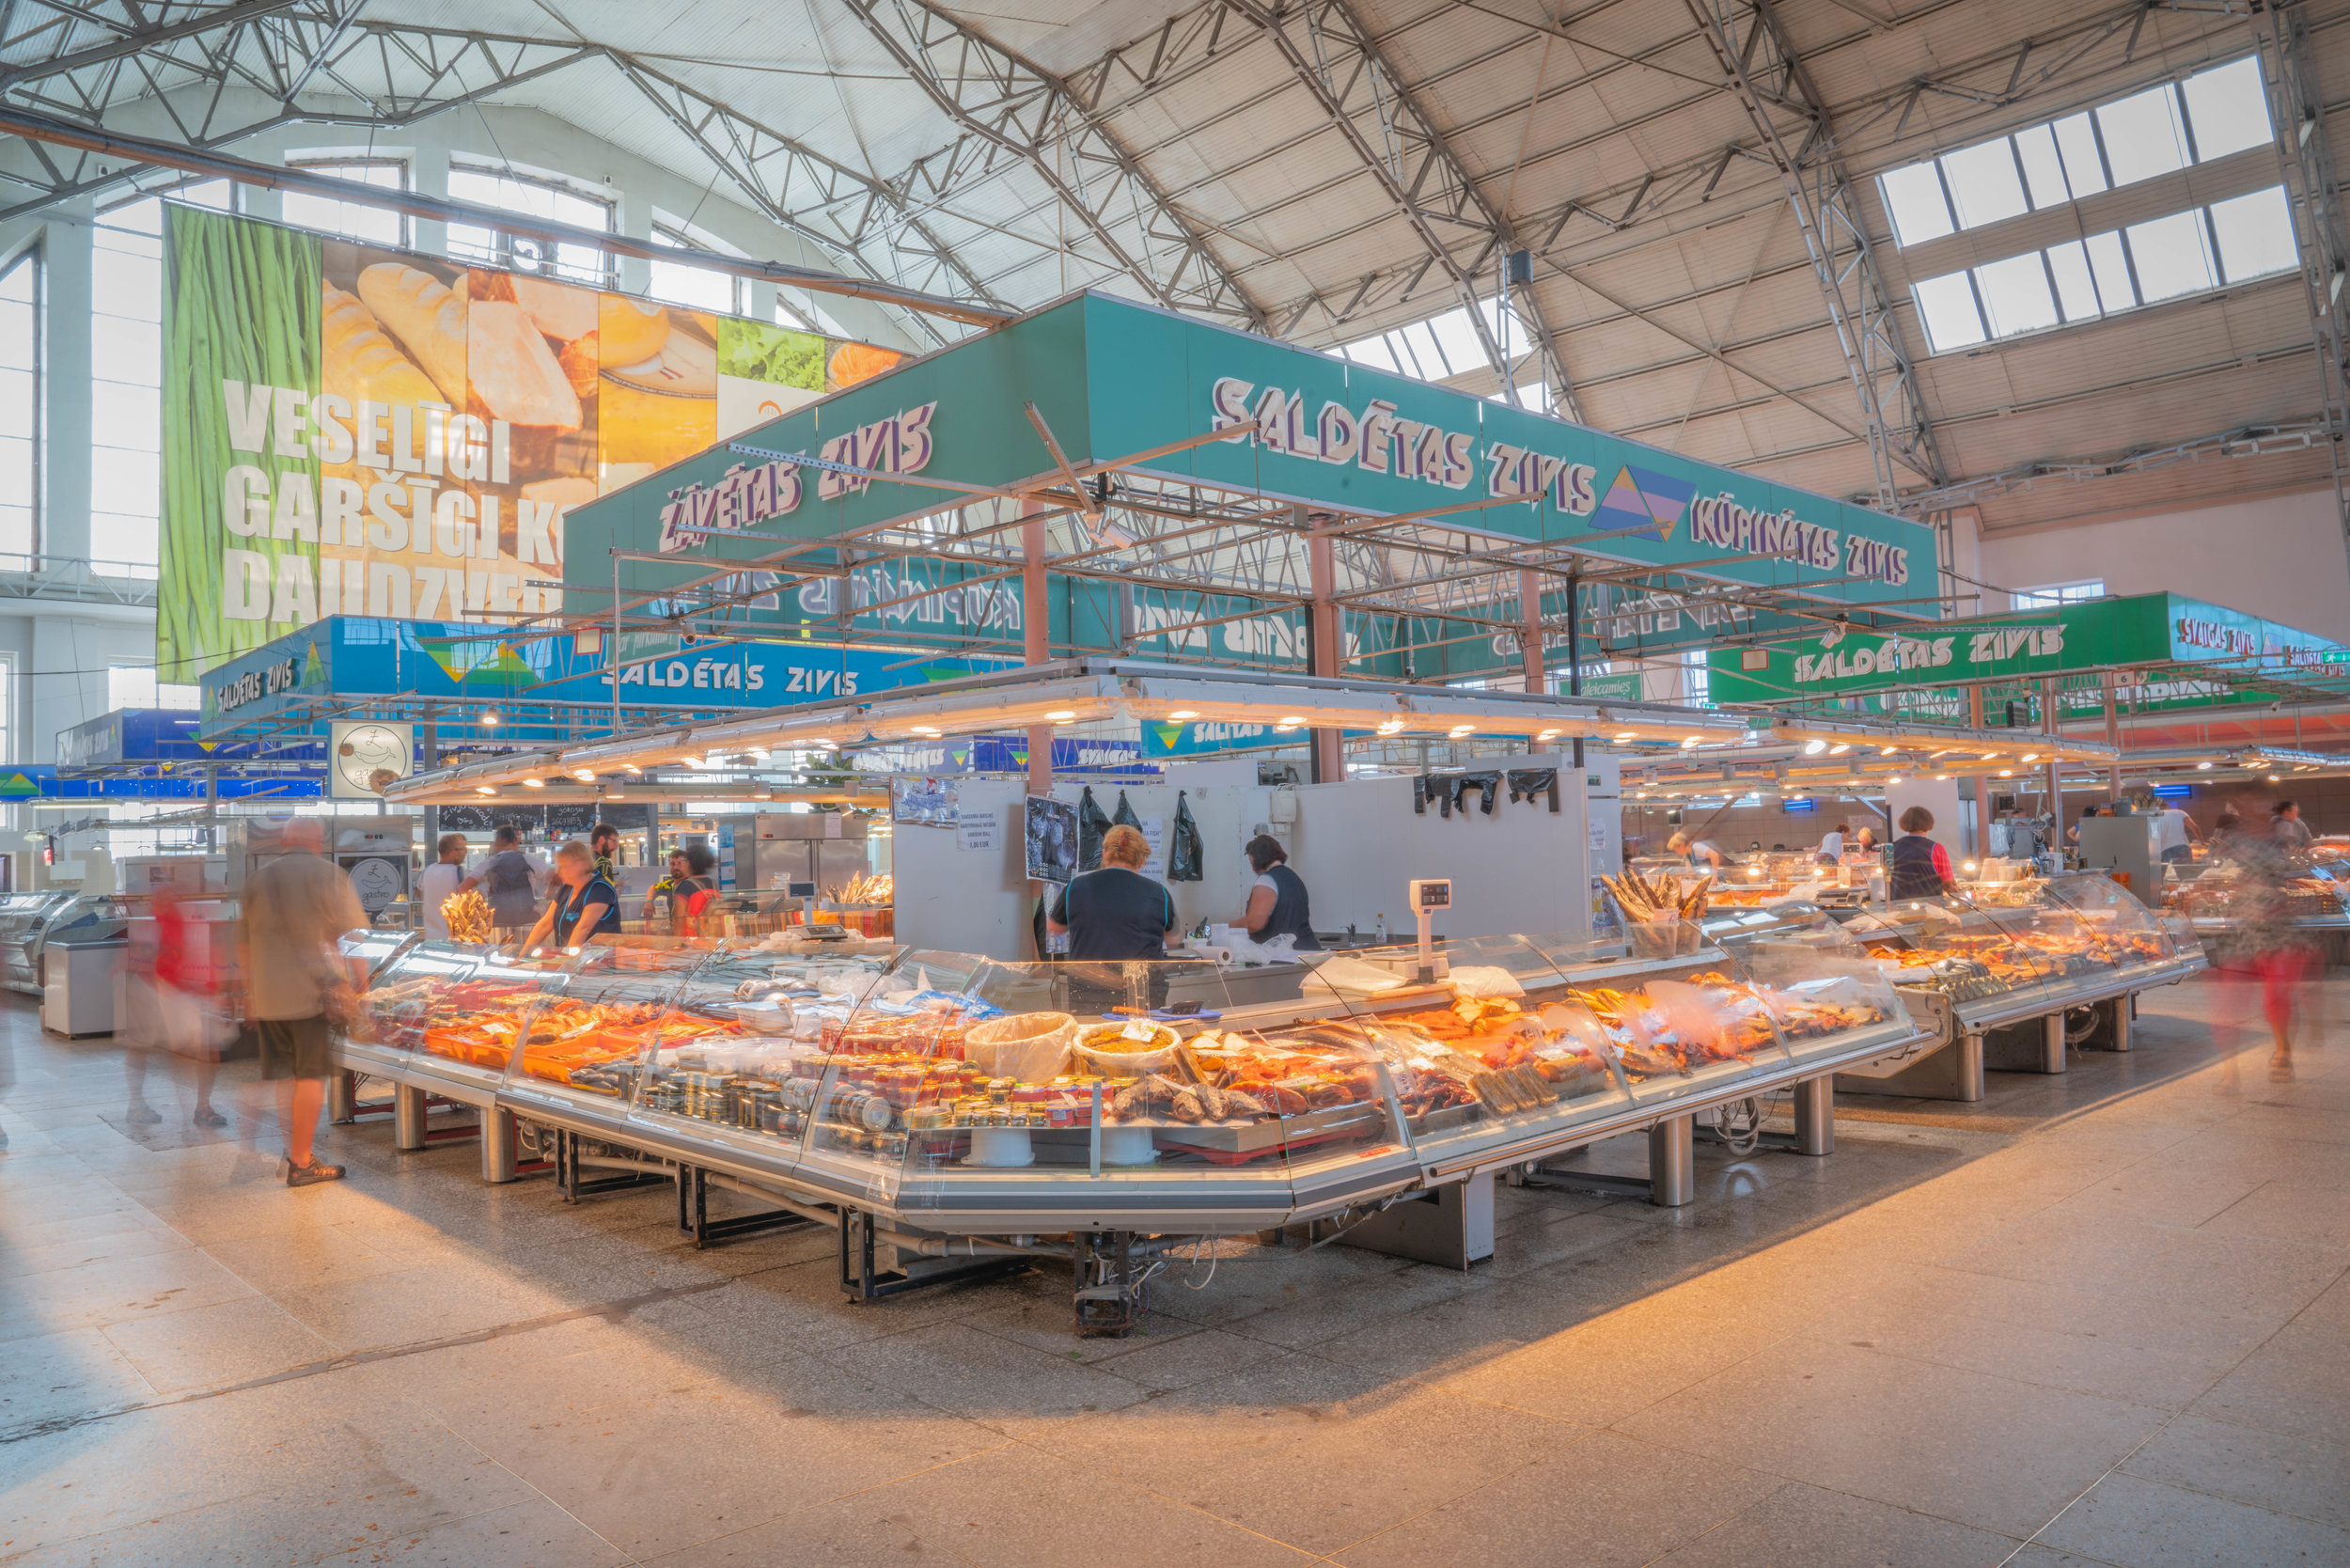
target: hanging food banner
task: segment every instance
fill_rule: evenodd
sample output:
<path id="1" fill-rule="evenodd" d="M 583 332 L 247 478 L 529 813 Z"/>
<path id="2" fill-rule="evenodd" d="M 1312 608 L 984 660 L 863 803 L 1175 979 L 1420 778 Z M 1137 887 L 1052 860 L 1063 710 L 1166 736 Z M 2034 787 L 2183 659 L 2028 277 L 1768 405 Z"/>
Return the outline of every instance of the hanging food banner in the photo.
<path id="1" fill-rule="evenodd" d="M 556 609 L 566 568 L 566 523 L 572 510 L 897 363 L 897 352 L 606 291 L 558 279 L 352 243 L 193 207 L 166 203 L 158 665 L 168 680 L 192 681 L 229 658 L 333 614 L 493 623 Z"/>

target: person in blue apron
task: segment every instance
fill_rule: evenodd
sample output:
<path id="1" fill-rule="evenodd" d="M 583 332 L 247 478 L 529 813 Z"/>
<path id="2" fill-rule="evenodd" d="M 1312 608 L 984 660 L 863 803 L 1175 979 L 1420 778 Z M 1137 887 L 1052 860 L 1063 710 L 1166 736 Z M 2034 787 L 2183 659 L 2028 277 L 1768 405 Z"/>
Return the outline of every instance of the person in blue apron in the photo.
<path id="1" fill-rule="evenodd" d="M 1255 872 L 1242 923 L 1251 939 L 1262 945 L 1283 934 L 1293 936 L 1295 951 L 1319 951 L 1322 948 L 1312 930 L 1307 885 L 1287 864 L 1287 854 L 1277 839 L 1261 834 L 1250 840 L 1244 850 Z"/>
<path id="2" fill-rule="evenodd" d="M 1898 823 L 1903 835 L 1891 844 L 1891 868 L 1888 892 L 1892 900 L 1936 897 L 1947 891 L 1955 891 L 1947 848 L 1928 836 L 1935 824 L 1934 815 L 1923 806 L 1912 806 L 1903 813 Z"/>
<path id="3" fill-rule="evenodd" d="M 555 892 L 549 905 L 527 936 L 524 946 L 528 949 L 551 939 L 558 946 L 578 948 L 596 934 L 619 932 L 621 924 L 618 893 L 609 881 L 597 874 L 592 854 L 587 845 L 575 839 L 565 842 L 556 854 Z"/>

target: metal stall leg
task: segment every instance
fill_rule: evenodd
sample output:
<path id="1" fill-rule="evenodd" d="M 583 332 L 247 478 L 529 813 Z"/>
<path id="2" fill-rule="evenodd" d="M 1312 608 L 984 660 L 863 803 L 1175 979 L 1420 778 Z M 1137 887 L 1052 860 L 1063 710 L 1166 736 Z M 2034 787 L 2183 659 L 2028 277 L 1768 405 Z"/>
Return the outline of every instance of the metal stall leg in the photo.
<path id="1" fill-rule="evenodd" d="M 1833 1078 L 1825 1074 L 1798 1082 L 1794 1090 L 1794 1137 L 1792 1148 L 1798 1154 L 1819 1156 L 1831 1154 L 1835 1148 Z"/>
<path id="2" fill-rule="evenodd" d="M 2127 1052 L 2133 1048 L 2132 1028 L 2137 1000 L 2135 993 L 2114 998 L 2108 1038 L 2108 1048 L 2116 1052 Z"/>
<path id="3" fill-rule="evenodd" d="M 1986 1092 L 1983 1037 L 1980 1031 L 1962 1031 L 1957 1043 L 1959 1089 L 1958 1099 L 1961 1103 L 1979 1103 L 1984 1099 Z"/>
<path id="4" fill-rule="evenodd" d="M 1657 1122 L 1649 1129 L 1651 1203 L 1664 1207 L 1684 1206 L 1694 1200 L 1693 1117 L 1684 1115 Z"/>
<path id="5" fill-rule="evenodd" d="M 2060 1011 L 2042 1019 L 2043 1033 L 2041 1071 L 2049 1074 L 2060 1074 L 2066 1071 L 2066 1027 L 2064 1015 Z"/>
<path id="6" fill-rule="evenodd" d="M 395 1149 L 400 1152 L 417 1152 L 427 1147 L 427 1094 L 423 1089 L 399 1084 L 394 1090 Z"/>
<path id="7" fill-rule="evenodd" d="M 519 1125 L 512 1112 L 494 1105 L 480 1107 L 481 1179 L 487 1184 L 505 1184 L 517 1180 L 519 1158 Z"/>
<path id="8" fill-rule="evenodd" d="M 358 1073 L 349 1069 L 337 1069 L 330 1074 L 328 1081 L 328 1119 L 334 1124 L 348 1124 L 356 1121 Z"/>

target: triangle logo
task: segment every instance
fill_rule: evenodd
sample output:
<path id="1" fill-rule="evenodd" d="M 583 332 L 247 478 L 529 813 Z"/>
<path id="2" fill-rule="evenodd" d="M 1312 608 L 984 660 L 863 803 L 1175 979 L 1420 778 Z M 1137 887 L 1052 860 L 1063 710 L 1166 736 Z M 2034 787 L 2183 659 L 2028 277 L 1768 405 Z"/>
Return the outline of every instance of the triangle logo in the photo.
<path id="1" fill-rule="evenodd" d="M 1595 528 L 1615 532 L 1653 532 L 1662 540 L 1669 539 L 1696 496 L 1697 485 L 1628 463 L 1622 468 L 1591 518 Z"/>

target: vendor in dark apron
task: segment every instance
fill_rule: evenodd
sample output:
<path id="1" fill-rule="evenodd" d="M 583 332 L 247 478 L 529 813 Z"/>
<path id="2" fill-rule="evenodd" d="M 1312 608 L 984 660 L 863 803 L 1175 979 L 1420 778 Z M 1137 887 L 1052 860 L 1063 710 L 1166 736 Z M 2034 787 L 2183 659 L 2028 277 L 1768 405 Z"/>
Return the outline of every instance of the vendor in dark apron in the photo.
<path id="1" fill-rule="evenodd" d="M 1912 806 L 1902 814 L 1899 823 L 1903 835 L 1891 845 L 1888 893 L 1891 900 L 1937 897 L 1947 891 L 1954 891 L 1947 848 L 1927 836 L 1935 823 L 1932 813 L 1922 806 Z"/>
<path id="2" fill-rule="evenodd" d="M 1293 936 L 1295 951 L 1318 951 L 1322 949 L 1312 931 L 1307 886 L 1302 878 L 1288 866 L 1286 853 L 1278 841 L 1268 835 L 1258 835 L 1246 847 L 1246 853 L 1257 875 L 1249 893 L 1242 923 L 1251 939 L 1262 945 L 1285 934 Z"/>

